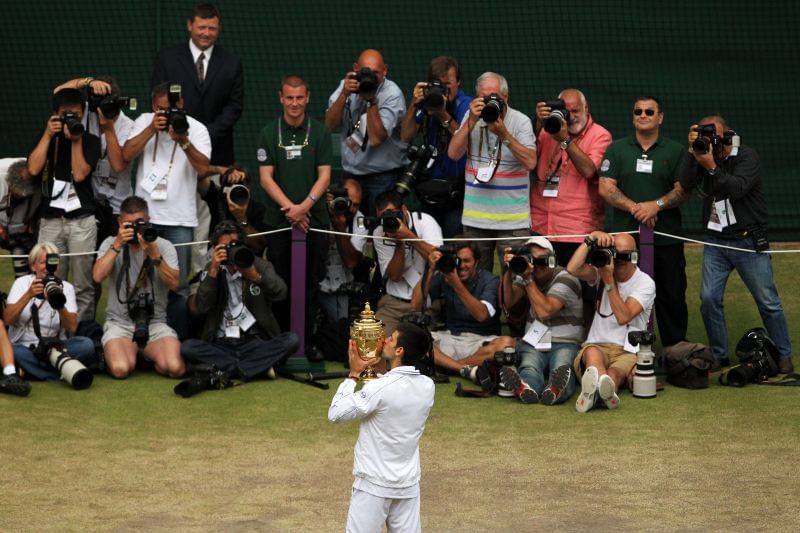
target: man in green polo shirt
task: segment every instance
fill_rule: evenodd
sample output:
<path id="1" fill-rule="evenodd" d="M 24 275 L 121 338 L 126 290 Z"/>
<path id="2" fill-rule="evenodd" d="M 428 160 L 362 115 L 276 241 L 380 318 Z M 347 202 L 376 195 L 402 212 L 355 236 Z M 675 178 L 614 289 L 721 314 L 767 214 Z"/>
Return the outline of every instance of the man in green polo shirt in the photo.
<path id="1" fill-rule="evenodd" d="M 639 230 L 639 223 L 651 226 L 657 231 L 674 235 L 682 235 L 680 205 L 687 197 L 678 180 L 678 168 L 686 150 L 676 142 L 660 135 L 663 114 L 659 100 L 649 95 L 635 99 L 633 113 L 634 135 L 613 142 L 606 152 L 600 168 L 599 192 L 607 204 L 605 227 L 608 232 Z M 685 298 L 686 286 L 684 247 L 682 241 L 656 235 L 654 251 L 654 279 L 656 286 L 655 310 L 662 346 L 669 346 L 685 339 L 688 323 L 688 311 Z"/>
<path id="2" fill-rule="evenodd" d="M 260 133 L 256 155 L 259 162 L 260 182 L 272 202 L 267 202 L 265 224 L 269 230 L 293 226 L 307 233 L 306 268 L 306 343 L 307 346 L 317 307 L 317 293 L 320 281 L 324 278 L 328 246 L 326 233 L 308 232 L 309 228 L 328 228 L 329 220 L 325 196 L 330 182 L 332 153 L 330 133 L 323 123 L 307 116 L 306 109 L 310 95 L 308 84 L 300 75 L 290 75 L 282 78 L 279 96 L 283 111 L 281 116 L 267 124 Z M 268 258 L 287 285 L 291 285 L 291 232 L 286 231 L 267 235 Z M 282 331 L 288 331 L 290 313 L 289 300 L 274 303 L 275 313 Z"/>

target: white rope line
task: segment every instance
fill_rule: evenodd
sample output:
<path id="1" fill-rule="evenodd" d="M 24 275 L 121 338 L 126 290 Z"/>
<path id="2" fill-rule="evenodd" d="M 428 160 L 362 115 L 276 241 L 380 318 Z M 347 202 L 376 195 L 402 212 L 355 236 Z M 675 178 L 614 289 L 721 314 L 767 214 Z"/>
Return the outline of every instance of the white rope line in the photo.
<path id="1" fill-rule="evenodd" d="M 768 250 L 763 252 L 704 241 L 657 231 L 653 231 L 654 234 L 687 242 L 748 253 L 763 253 L 770 254 L 793 253 L 800 253 L 800 249 Z M 426 239 L 419 238 L 407 239 L 398 239 L 386 236 L 364 235 L 310 227 L 308 231 L 325 234 L 347 236 L 358 236 L 366 239 L 401 240 L 408 242 L 426 241 Z M 442 242 L 481 241 L 526 241 L 533 236 L 522 236 L 518 237 L 510 236 L 508 237 L 482 237 L 442 238 Z M 563 234 L 559 235 L 541 235 L 549 240 L 561 238 L 584 238 L 589 234 Z M 262 236 L 290 231 L 292 227 L 287 227 L 248 235 L 248 237 Z M 97 251 L 90 252 L 76 252 L 59 254 L 63 257 L 68 257 L 88 255 L 96 255 Z M 190 246 L 208 244 L 208 240 L 174 244 L 175 247 Z M 0 258 L 8 258 L 12 259 L 21 258 L 27 259 L 28 255 L 0 255 Z M 621 232 L 611 232 L 610 235 L 623 234 L 638 234 L 638 230 Z"/>

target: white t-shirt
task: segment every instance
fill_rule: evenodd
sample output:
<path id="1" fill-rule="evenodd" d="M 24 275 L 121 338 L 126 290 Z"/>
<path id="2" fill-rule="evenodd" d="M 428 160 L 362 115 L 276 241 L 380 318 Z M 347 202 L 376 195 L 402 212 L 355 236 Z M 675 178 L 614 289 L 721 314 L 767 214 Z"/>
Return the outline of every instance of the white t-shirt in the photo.
<path id="1" fill-rule="evenodd" d="M 57 337 L 66 341 L 66 334 L 61 326 L 58 311 L 54 310 L 46 299 L 41 300 L 34 297 L 23 309 L 16 321 L 7 327 L 11 343 L 29 345 L 38 343 L 38 338 L 35 333 L 32 320 L 31 309 L 34 304 L 39 308 L 38 312 L 41 337 Z M 29 289 L 35 278 L 35 274 L 29 274 L 16 279 L 11 288 L 7 300 L 8 305 L 17 303 Z M 74 286 L 70 283 L 64 280 L 62 288 L 66 301 L 65 308 L 68 312 L 77 313 L 77 307 Z"/>
<path id="2" fill-rule="evenodd" d="M 627 336 L 629 331 L 646 330 L 651 310 L 653 305 L 656 292 L 654 281 L 645 273 L 637 267 L 633 276 L 625 282 L 617 282 L 617 287 L 624 302 L 631 296 L 640 303 L 643 309 L 635 318 L 625 325 L 619 325 L 613 314 L 608 297 L 608 293 L 603 289 L 600 306 L 596 312 L 587 338 L 585 343 L 610 343 L 624 346 L 625 351 L 636 353 L 637 349 L 628 342 Z M 597 281 L 592 285 L 597 285 L 600 279 L 598 275 Z"/>
<path id="3" fill-rule="evenodd" d="M 138 160 L 136 194 L 147 201 L 151 223 L 169 226 L 197 227 L 198 223 L 196 208 L 196 196 L 198 176 L 182 149 L 171 139 L 167 132 L 161 130 L 149 140 Z M 191 117 L 187 117 L 189 125 L 188 137 L 193 146 L 204 155 L 210 158 L 211 152 L 211 141 L 207 128 L 201 123 Z M 153 175 L 166 176 L 167 190 L 166 199 L 154 200 L 143 187 L 144 180 Z M 138 117 L 134 122 L 130 137 L 135 137 L 152 123 L 153 113 L 145 113 Z"/>
<path id="4" fill-rule="evenodd" d="M 131 174 L 131 167 L 130 163 L 122 173 L 115 172 L 111 167 L 108 157 L 106 136 L 99 131 L 97 119 L 95 113 L 89 113 L 90 117 L 88 121 L 88 131 L 100 137 L 101 143 L 101 158 L 98 162 L 92 175 L 92 188 L 97 199 L 107 199 L 114 214 L 119 214 L 121 204 L 123 200 L 132 195 Z M 119 145 L 123 146 L 130 136 L 134 122 L 121 111 L 114 123 L 114 129 Z"/>
<path id="5" fill-rule="evenodd" d="M 379 265 L 380 271 L 386 283 L 386 293 L 401 299 L 410 300 L 415 286 L 421 278 L 428 260 L 413 247 L 411 242 L 402 243 L 395 241 L 376 238 L 373 242 Z M 442 246 L 442 235 L 441 228 L 433 217 L 425 213 L 415 212 L 409 212 L 408 226 L 422 239 L 433 246 Z M 395 244 L 405 246 L 404 265 L 403 275 L 400 281 L 393 281 L 385 278 L 385 271 L 394 254 Z M 383 226 L 378 226 L 372 234 L 376 237 L 384 237 Z"/>

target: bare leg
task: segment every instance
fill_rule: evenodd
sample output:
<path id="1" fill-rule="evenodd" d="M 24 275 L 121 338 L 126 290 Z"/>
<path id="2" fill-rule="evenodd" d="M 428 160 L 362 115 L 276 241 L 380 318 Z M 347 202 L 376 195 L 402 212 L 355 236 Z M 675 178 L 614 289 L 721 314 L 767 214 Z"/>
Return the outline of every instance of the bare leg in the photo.
<path id="1" fill-rule="evenodd" d="M 124 338 L 117 338 L 109 340 L 103 347 L 108 374 L 118 379 L 123 379 L 129 376 L 135 368 L 136 364 L 136 358 L 138 347 L 132 340 Z"/>
<path id="2" fill-rule="evenodd" d="M 161 374 L 174 378 L 181 377 L 185 372 L 185 364 L 180 354 L 180 343 L 178 339 L 174 337 L 163 337 L 146 345 L 143 352 L 146 357 L 154 363 L 156 371 Z"/>

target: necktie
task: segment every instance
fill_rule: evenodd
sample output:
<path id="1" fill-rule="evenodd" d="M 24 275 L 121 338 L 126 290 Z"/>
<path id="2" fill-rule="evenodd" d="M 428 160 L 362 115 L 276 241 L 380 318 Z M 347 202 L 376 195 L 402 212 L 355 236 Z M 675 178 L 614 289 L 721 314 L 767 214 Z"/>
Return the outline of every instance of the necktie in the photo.
<path id="1" fill-rule="evenodd" d="M 204 62 L 205 56 L 202 51 L 198 58 L 196 64 L 197 74 L 199 83 L 202 84 L 204 80 Z"/>

